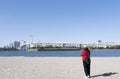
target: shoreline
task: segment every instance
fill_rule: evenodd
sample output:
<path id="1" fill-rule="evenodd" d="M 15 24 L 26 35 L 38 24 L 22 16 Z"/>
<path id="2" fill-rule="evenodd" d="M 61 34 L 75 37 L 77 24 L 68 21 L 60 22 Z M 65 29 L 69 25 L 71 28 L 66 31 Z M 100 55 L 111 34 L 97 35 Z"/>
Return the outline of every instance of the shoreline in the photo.
<path id="1" fill-rule="evenodd" d="M 79 49 L 78 48 L 74 49 L 39 49 L 41 50 L 36 49 L 24 50 L 0 50 L 0 52 L 7 52 L 5 51 L 9 52 L 9 51 L 11 52 L 14 51 L 12 52 L 17 51 L 24 51 L 29 52 L 33 52 L 37 51 L 35 52 L 44 51 L 81 51 L 83 49 Z M 120 49 L 89 49 L 92 50 L 120 50 Z"/>

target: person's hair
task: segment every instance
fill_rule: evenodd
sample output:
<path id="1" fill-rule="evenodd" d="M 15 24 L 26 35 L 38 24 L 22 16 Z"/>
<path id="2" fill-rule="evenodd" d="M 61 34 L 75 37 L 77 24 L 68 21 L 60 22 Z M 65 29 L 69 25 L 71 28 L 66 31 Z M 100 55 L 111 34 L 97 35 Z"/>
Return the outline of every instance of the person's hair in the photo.
<path id="1" fill-rule="evenodd" d="M 84 50 L 88 50 L 88 47 L 85 47 Z"/>

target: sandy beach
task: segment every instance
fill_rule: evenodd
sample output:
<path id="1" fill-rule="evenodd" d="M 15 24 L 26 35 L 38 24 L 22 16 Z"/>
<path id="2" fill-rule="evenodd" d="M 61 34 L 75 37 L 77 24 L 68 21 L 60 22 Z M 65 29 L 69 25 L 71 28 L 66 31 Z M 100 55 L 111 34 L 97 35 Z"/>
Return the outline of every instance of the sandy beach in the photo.
<path id="1" fill-rule="evenodd" d="M 0 57 L 0 79 L 84 79 L 84 74 L 82 62 L 81 57 Z M 119 79 L 120 77 L 120 57 L 92 57 L 91 60 L 92 61 L 91 66 L 91 74 L 92 78 L 90 79 Z"/>

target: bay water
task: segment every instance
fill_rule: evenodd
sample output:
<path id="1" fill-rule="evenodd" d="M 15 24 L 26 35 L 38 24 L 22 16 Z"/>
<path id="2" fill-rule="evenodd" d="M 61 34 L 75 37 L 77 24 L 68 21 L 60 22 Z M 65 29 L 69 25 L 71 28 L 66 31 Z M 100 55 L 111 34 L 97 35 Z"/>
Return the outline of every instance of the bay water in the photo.
<path id="1" fill-rule="evenodd" d="M 80 57 L 81 50 L 76 50 L 78 51 L 39 51 L 35 52 L 21 51 L 0 51 L 0 57 L 17 57 L 15 56 L 21 57 L 19 56 L 26 57 Z M 120 57 L 120 50 L 91 50 L 91 57 Z"/>

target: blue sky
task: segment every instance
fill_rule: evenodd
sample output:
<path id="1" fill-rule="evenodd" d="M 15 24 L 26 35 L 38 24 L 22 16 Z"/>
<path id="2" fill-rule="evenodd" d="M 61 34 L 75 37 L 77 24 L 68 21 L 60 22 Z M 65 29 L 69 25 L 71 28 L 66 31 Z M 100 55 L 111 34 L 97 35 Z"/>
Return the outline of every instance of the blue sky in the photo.
<path id="1" fill-rule="evenodd" d="M 97 40 L 108 41 L 120 41 L 120 14 L 120 0 L 0 0 L 0 46 L 5 45 L 16 40 L 16 41 L 23 40 L 29 41 L 30 39 L 29 35 L 33 35 L 34 41 L 45 42 L 97 42 Z"/>

